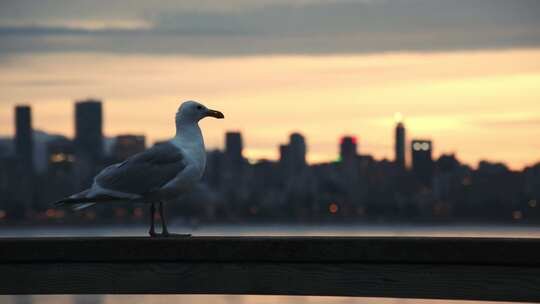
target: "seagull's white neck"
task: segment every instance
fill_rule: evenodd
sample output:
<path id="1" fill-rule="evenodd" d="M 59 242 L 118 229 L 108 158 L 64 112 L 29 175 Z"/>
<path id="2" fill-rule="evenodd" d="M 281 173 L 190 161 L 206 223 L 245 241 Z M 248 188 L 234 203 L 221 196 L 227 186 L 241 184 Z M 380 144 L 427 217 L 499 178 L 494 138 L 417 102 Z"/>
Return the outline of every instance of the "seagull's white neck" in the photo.
<path id="1" fill-rule="evenodd" d="M 180 147 L 184 148 L 189 146 L 195 148 L 201 148 L 204 152 L 204 142 L 201 130 L 197 122 L 182 122 L 181 120 L 177 120 L 176 125 L 176 134 L 173 140 L 174 144 Z"/>
<path id="2" fill-rule="evenodd" d="M 201 177 L 205 169 L 206 163 L 206 154 L 203 137 L 201 130 L 196 122 L 186 123 L 179 123 L 177 120 L 177 128 L 175 137 L 170 142 L 183 151 L 187 161 L 193 163 L 195 170 L 195 175 L 198 180 Z"/>

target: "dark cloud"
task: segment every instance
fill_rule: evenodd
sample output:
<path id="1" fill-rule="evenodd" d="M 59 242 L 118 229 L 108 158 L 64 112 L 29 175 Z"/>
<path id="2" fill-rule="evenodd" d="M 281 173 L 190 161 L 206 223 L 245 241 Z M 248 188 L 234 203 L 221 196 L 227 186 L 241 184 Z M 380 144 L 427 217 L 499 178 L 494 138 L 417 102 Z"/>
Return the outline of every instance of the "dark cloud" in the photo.
<path id="1" fill-rule="evenodd" d="M 36 19 L 30 24 L 7 25 L 0 28 L 0 53 L 43 52 L 89 52 L 209 55 L 321 54 L 408 51 L 428 51 L 528 47 L 537 47 L 540 43 L 540 1 L 532 0 L 406 0 L 386 1 L 371 1 L 281 2 L 256 6 L 250 5 L 243 1 L 232 2 L 231 8 L 203 5 L 201 9 L 184 4 L 176 8 L 170 1 L 158 2 L 153 6 L 135 0 L 133 7 L 127 4 L 120 10 L 119 1 L 112 1 L 106 15 L 87 2 L 83 6 L 89 13 L 71 4 L 66 8 L 67 16 L 58 17 L 57 12 L 47 17 L 45 6 L 35 9 Z M 143 27 L 115 26 L 124 17 L 126 21 L 149 25 Z M 78 21 L 97 22 L 101 20 L 105 26 L 93 28 L 78 25 Z M 0 14 L 0 18 L 10 20 L 5 12 Z M 30 16 L 23 15 L 21 20 L 29 20 Z M 119 19 L 114 19 L 115 11 Z"/>

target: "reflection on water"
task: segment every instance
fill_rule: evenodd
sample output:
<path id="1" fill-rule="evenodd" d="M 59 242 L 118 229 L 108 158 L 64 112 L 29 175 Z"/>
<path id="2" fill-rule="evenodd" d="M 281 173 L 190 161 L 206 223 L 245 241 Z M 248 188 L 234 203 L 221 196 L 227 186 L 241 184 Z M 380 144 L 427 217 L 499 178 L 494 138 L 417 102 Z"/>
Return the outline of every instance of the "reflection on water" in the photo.
<path id="1" fill-rule="evenodd" d="M 495 227 L 483 226 L 410 226 L 406 225 L 384 226 L 345 226 L 329 225 L 315 226 L 301 225 L 297 226 L 283 225 L 255 225 L 221 226 L 214 225 L 210 226 L 190 227 L 175 226 L 172 230 L 179 233 L 190 233 L 197 236 L 206 236 L 210 235 L 227 236 L 241 235 L 246 236 L 268 235 L 277 236 L 417 236 L 433 236 L 448 237 L 453 236 L 476 237 L 529 237 L 540 238 L 540 227 L 500 226 Z M 203 303 L 222 304 L 263 304 L 276 303 L 283 304 L 304 303 L 309 304 L 330 303 L 343 304 L 347 303 L 364 304 L 399 304 L 420 303 L 424 304 L 459 303 L 491 303 L 489 302 L 434 300 L 363 298 L 335 297 L 267 296 L 235 295 L 90 295 L 30 296 L 0 296 L 0 304 L 138 304 L 182 303 L 187 304 Z M 0 229 L 0 237 L 43 236 L 141 236 L 146 235 L 146 227 L 127 227 L 116 226 L 112 227 L 93 227 L 89 228 L 73 227 L 54 227 L 38 228 L 32 227 Z"/>
<path id="2" fill-rule="evenodd" d="M 398 236 L 473 237 L 521 237 L 540 238 L 540 226 L 472 226 L 455 224 L 453 225 L 439 225 L 435 226 L 425 225 L 216 225 L 186 226 L 172 225 L 171 230 L 176 233 L 189 233 L 195 236 Z M 0 237 L 25 237 L 48 236 L 147 236 L 147 226 L 107 226 L 85 227 L 55 226 L 57 227 L 1 227 L 0 232 Z"/>
<path id="3" fill-rule="evenodd" d="M 0 296 L 0 303 L 11 304 L 27 303 L 38 304 L 167 304 L 171 303 L 194 304 L 205 303 L 222 304 L 324 304 L 332 303 L 337 304 L 410 304 L 416 303 L 427 304 L 441 304 L 445 303 L 466 304 L 480 304 L 497 303 L 502 304 L 511 302 L 488 302 L 466 301 L 431 300 L 409 299 L 367 298 L 335 297 L 290 296 L 283 296 L 219 295 L 103 295 L 82 295 L 72 296 L 68 295 L 52 296 Z"/>

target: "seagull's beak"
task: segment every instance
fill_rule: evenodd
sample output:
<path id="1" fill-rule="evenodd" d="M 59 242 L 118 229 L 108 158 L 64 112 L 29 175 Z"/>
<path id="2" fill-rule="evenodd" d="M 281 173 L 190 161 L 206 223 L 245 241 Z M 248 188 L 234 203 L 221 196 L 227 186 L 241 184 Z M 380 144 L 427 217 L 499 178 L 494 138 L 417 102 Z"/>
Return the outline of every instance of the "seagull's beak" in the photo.
<path id="1" fill-rule="evenodd" d="M 224 114 L 222 112 L 215 110 L 208 109 L 207 112 L 206 116 L 214 117 L 219 119 L 223 119 L 224 118 Z"/>

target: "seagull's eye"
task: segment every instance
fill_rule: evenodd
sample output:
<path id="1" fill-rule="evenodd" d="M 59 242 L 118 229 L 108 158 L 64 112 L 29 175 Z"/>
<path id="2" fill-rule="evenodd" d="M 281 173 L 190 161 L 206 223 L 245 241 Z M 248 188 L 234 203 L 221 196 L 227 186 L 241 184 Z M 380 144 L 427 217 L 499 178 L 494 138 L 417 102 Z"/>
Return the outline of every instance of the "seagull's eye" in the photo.
<path id="1" fill-rule="evenodd" d="M 198 105 L 197 108 L 198 110 L 202 110 L 204 108 L 200 105 Z"/>

